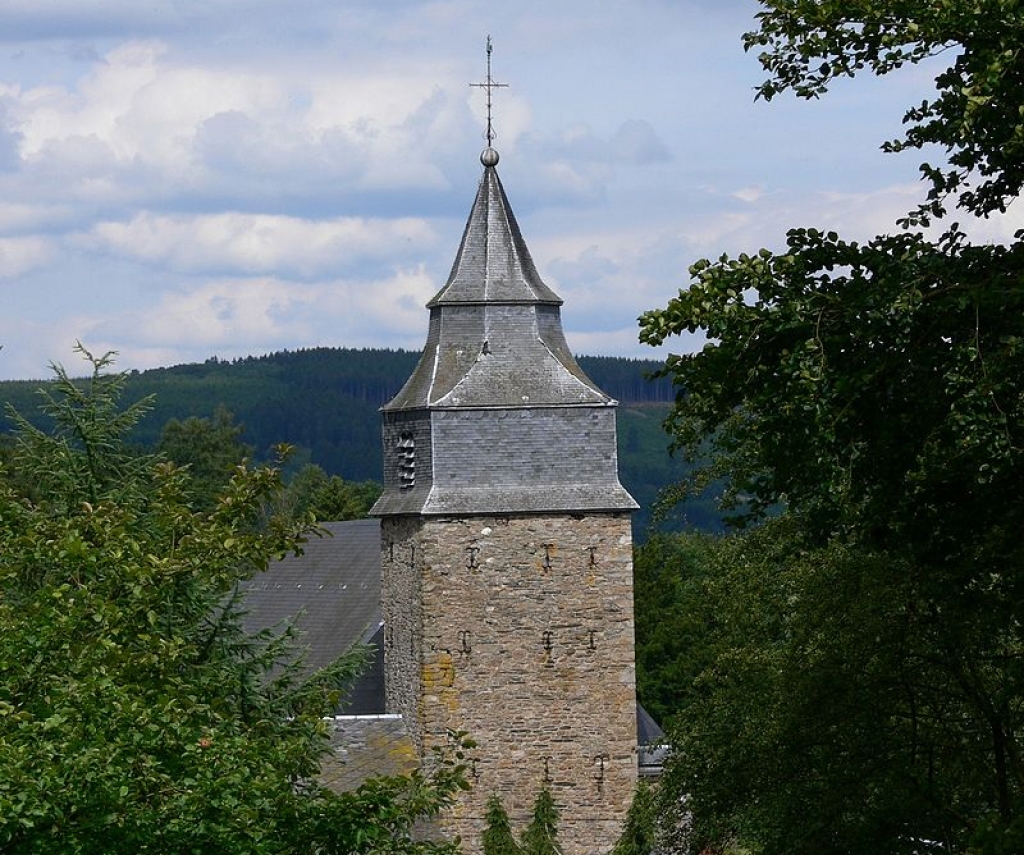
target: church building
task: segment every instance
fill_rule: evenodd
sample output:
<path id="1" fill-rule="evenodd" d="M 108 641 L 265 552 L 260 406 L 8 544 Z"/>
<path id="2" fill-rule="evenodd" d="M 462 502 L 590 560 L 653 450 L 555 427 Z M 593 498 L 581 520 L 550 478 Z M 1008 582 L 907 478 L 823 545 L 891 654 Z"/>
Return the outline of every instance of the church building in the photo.
<path id="1" fill-rule="evenodd" d="M 247 622 L 252 630 L 292 621 L 307 645 L 306 665 L 312 669 L 329 663 L 356 642 L 373 644 L 378 657 L 349 694 L 347 709 L 333 721 L 334 750 L 321 771 L 325 785 L 350 789 L 373 774 L 401 774 L 425 762 L 458 731 L 477 742 L 469 757 L 472 788 L 438 822 L 446 836 L 460 835 L 465 855 L 480 855 L 488 799 L 499 797 L 518 836 L 528 825 L 537 796 L 547 790 L 559 811 L 558 840 L 565 855 L 606 855 L 619 837 L 640 774 L 654 777 L 661 769 L 660 729 L 635 702 L 631 513 L 636 504 L 618 480 L 615 402 L 585 375 L 568 349 L 561 322 L 561 300 L 540 278 L 498 177 L 490 115 L 490 50 L 488 44 L 488 145 L 480 157 L 484 171 L 448 281 L 428 304 L 429 324 L 422 358 L 403 388 L 383 409 L 384 492 L 370 513 L 378 519 L 324 524 L 329 537 L 308 542 L 304 554 L 282 559 L 247 585 Z"/>
<path id="2" fill-rule="evenodd" d="M 449 731 L 466 731 L 478 744 L 472 760 L 473 787 L 441 824 L 448 833 L 461 835 L 466 853 L 479 853 L 487 799 L 495 793 L 507 808 L 515 831 L 523 830 L 540 790 L 549 789 L 560 812 L 559 840 L 566 855 L 607 853 L 617 838 L 636 784 L 637 760 L 630 513 L 637 505 L 618 481 L 615 402 L 594 385 L 573 359 L 562 329 L 559 297 L 540 279 L 497 174 L 498 153 L 488 145 L 481 156 L 483 173 L 449 280 L 429 303 L 429 328 L 421 362 L 397 396 L 383 408 L 384 492 L 371 513 L 381 519 L 381 575 L 386 710 L 401 715 L 422 758 L 447 742 Z"/>

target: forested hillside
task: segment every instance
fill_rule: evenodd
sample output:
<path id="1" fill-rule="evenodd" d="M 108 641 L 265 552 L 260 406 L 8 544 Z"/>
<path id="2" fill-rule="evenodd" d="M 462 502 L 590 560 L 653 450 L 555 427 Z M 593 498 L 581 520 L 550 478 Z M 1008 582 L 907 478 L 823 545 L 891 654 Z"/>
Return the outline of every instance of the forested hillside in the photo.
<path id="1" fill-rule="evenodd" d="M 292 466 L 313 463 L 350 481 L 381 480 L 380 407 L 397 393 L 419 360 L 418 351 L 318 348 L 226 361 L 218 360 L 131 373 L 125 395 L 130 402 L 152 394 L 154 407 L 135 429 L 131 439 L 144 447 L 155 447 L 168 420 L 213 416 L 220 407 L 229 411 L 244 428 L 243 440 L 255 448 L 256 457 L 266 460 L 273 445 L 284 441 L 296 447 Z M 668 439 L 660 425 L 675 394 L 669 381 L 650 379 L 646 376 L 660 365 L 657 361 L 583 356 L 578 359 L 585 372 L 605 391 L 621 402 L 619 417 L 620 470 L 623 483 L 642 506 L 634 527 L 639 535 L 649 526 L 651 508 L 661 488 L 680 479 L 683 466 L 667 453 Z M 41 381 L 0 381 L 0 400 L 36 420 L 36 393 Z M 691 502 L 667 525 L 678 528 L 682 519 L 704 529 L 717 529 L 720 521 L 710 502 Z M 0 413 L 0 432 L 8 432 L 12 426 L 5 413 Z"/>

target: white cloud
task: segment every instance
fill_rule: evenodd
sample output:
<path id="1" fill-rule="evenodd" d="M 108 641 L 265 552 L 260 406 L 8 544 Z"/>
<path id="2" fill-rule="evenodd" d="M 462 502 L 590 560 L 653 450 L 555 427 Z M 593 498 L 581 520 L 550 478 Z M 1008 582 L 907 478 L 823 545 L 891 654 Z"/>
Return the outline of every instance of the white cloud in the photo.
<path id="1" fill-rule="evenodd" d="M 386 336 L 391 346 L 418 349 L 424 344 L 428 314 L 424 306 L 438 286 L 422 267 L 395 270 L 377 279 L 332 279 L 309 283 L 268 277 L 206 279 L 152 295 L 143 307 L 107 315 L 103 318 L 79 316 L 45 338 L 51 353 L 64 353 L 75 339 L 81 339 L 93 352 L 117 351 L 119 367 L 140 369 L 186 361 L 201 361 L 213 355 L 225 358 L 265 353 L 280 349 L 324 345 L 358 347 L 381 346 L 381 336 Z"/>
<path id="2" fill-rule="evenodd" d="M 414 68 L 373 77 L 347 68 L 324 69 L 310 77 L 262 70 L 256 65 L 242 69 L 193 65 L 161 41 L 128 42 L 108 52 L 73 86 L 41 85 L 22 92 L 10 87 L 10 118 L 26 168 L 45 175 L 70 174 L 73 178 L 50 191 L 89 200 L 121 200 L 155 192 L 161 196 L 208 195 L 211 186 L 245 196 L 247 184 L 260 189 L 271 205 L 274 193 L 289 193 L 298 187 L 323 193 L 331 181 L 348 182 L 364 189 L 443 189 L 449 183 L 432 159 L 464 134 L 470 113 L 466 91 L 452 98 L 456 78 L 428 76 Z"/>
<path id="3" fill-rule="evenodd" d="M 30 230 L 47 228 L 67 222 L 72 218 L 74 210 L 71 205 L 40 205 L 29 203 L 0 203 L 0 233 L 9 233 Z"/>
<path id="4" fill-rule="evenodd" d="M 609 140 L 609 152 L 617 161 L 637 165 L 645 165 L 664 162 L 670 159 L 669 149 L 659 137 L 653 127 L 645 120 L 632 119 L 625 122 L 619 127 Z"/>
<path id="5" fill-rule="evenodd" d="M 42 323 L 21 318 L 16 319 L 0 318 L 0 377 L 22 379 L 48 379 L 52 376 L 49 367 L 52 363 L 64 365 L 74 377 L 83 373 L 81 358 L 74 353 L 75 342 L 88 339 L 90 333 L 102 320 L 93 315 L 77 312 L 72 314 L 56 316 Z M 96 349 L 101 354 L 115 348 L 101 347 Z"/>
<path id="6" fill-rule="evenodd" d="M 766 247 L 775 251 L 784 247 L 786 230 L 798 227 L 811 227 L 838 231 L 846 239 L 864 241 L 878 234 L 897 231 L 896 221 L 910 211 L 921 198 L 921 186 L 914 184 L 897 184 L 859 193 L 824 191 L 812 191 L 772 187 L 751 188 L 726 194 L 709 187 L 703 191 L 699 209 L 701 216 L 683 216 L 665 233 L 671 235 L 692 254 L 691 261 L 706 255 L 717 256 L 724 252 L 733 255 Z"/>
<path id="7" fill-rule="evenodd" d="M 501 175 L 542 274 L 566 300 L 564 317 L 574 349 L 649 356 L 636 342 L 635 316 L 672 298 L 695 258 L 782 245 L 787 226 L 829 227 L 861 239 L 887 229 L 921 197 L 912 159 L 898 165 L 876 153 L 877 142 L 895 133 L 904 105 L 920 101 L 929 79 L 917 73 L 877 82 L 855 80 L 817 105 L 785 100 L 754 106 L 751 88 L 762 76 L 738 39 L 753 23 L 756 2 L 638 0 L 630 4 L 523 2 L 494 6 L 463 0 L 345 0 L 188 0 L 151 4 L 125 0 L 8 0 L 0 65 L 0 270 L 5 301 L 0 317 L 0 376 L 36 375 L 50 357 L 65 358 L 74 339 L 122 351 L 122 366 L 137 367 L 314 345 L 421 347 L 428 323 L 423 305 L 444 281 L 473 194 L 485 120 L 485 93 L 468 85 L 484 78 L 484 36 L 494 35 L 494 77 L 509 86 L 493 93 Z M 1015 213 L 979 226 L 977 234 L 1001 236 L 1022 219 Z"/>
<path id="8" fill-rule="evenodd" d="M 996 214 L 986 219 L 976 219 L 966 220 L 961 217 L 952 217 L 960 220 L 962 228 L 972 241 L 980 243 L 1008 243 L 1014 240 L 1014 235 L 1024 227 L 1024 208 L 1017 202 L 1010 206 L 1004 214 Z"/>
<path id="9" fill-rule="evenodd" d="M 12 279 L 22 275 L 28 271 L 46 263 L 52 255 L 52 243 L 43 237 L 27 236 L 21 237 L 0 238 L 0 280 Z"/>
<path id="10" fill-rule="evenodd" d="M 581 122 L 567 123 L 548 132 L 528 132 L 523 134 L 513 147 L 515 163 L 528 163 L 530 167 L 517 184 L 517 197 L 524 196 L 537 204 L 570 204 L 576 206 L 591 206 L 606 199 L 613 188 L 631 182 L 632 170 L 661 166 L 672 160 L 672 154 L 648 121 L 631 119 L 623 122 L 610 133 L 603 135 L 595 131 L 589 124 Z"/>
<path id="11" fill-rule="evenodd" d="M 665 345 L 655 348 L 639 344 L 639 329 L 637 325 L 630 325 L 601 332 L 567 329 L 566 336 L 571 351 L 577 355 L 618 356 L 662 361 L 671 353 L 683 354 L 699 351 L 705 343 L 704 336 L 687 334 L 670 339 Z"/>
<path id="12" fill-rule="evenodd" d="M 338 341 L 346 346 L 370 346 L 382 336 L 398 342 L 393 346 L 416 349 L 422 348 L 426 337 L 428 314 L 425 305 L 439 288 L 439 283 L 421 266 L 397 269 L 380 278 L 369 280 L 343 280 L 327 283 L 321 287 L 320 310 L 333 318 Z"/>
<path id="13" fill-rule="evenodd" d="M 163 293 L 155 303 L 142 310 L 116 316 L 95 331 L 109 340 L 160 347 L 221 348 L 233 341 L 244 341 L 252 345 L 263 342 L 272 347 L 292 337 L 300 338 L 308 333 L 302 320 L 304 310 L 315 298 L 316 292 L 303 286 L 267 278 L 213 280 L 199 286 Z"/>
<path id="14" fill-rule="evenodd" d="M 87 234 L 77 239 L 80 244 L 90 249 L 189 272 L 229 269 L 250 272 L 293 272 L 305 276 L 345 269 L 368 259 L 387 259 L 393 261 L 412 252 L 424 252 L 434 245 L 436 238 L 430 226 L 423 219 L 403 218 L 384 220 L 349 217 L 313 221 L 284 216 L 231 213 L 191 216 L 163 216 L 144 211 L 126 223 L 112 222 L 99 223 Z"/>
<path id="15" fill-rule="evenodd" d="M 76 92 L 57 86 L 39 86 L 24 92 L 19 100 L 18 128 L 22 136 L 21 155 L 30 161 L 43 155 L 48 148 L 70 139 L 92 139 L 103 145 L 113 157 L 130 158 L 139 152 L 139 146 L 121 120 L 133 109 L 137 95 L 157 79 L 157 59 L 164 49 L 158 44 L 131 43 L 111 52 L 80 82 Z"/>
<path id="16" fill-rule="evenodd" d="M 756 202 L 760 199 L 764 192 L 764 188 L 758 185 L 741 188 L 730 195 L 735 198 L 748 203 Z"/>

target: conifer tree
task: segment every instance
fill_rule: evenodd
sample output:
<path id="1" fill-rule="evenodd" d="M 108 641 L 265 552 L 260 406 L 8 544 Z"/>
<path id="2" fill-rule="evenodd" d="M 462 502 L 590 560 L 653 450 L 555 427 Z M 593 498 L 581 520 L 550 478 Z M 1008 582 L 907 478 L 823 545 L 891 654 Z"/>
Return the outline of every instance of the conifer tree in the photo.
<path id="1" fill-rule="evenodd" d="M 483 855 L 521 855 L 522 851 L 516 842 L 512 832 L 507 812 L 496 794 L 492 794 L 487 803 L 486 826 L 482 839 Z"/>
<path id="2" fill-rule="evenodd" d="M 521 848 L 524 855 L 561 855 L 562 850 L 557 841 L 557 833 L 558 811 L 550 791 L 545 788 L 540 791 L 534 804 L 532 819 L 523 836 L 521 844 Z"/>
<path id="3" fill-rule="evenodd" d="M 233 414 L 221 405 L 212 418 L 189 417 L 182 421 L 172 418 L 165 425 L 156 449 L 159 454 L 179 467 L 188 467 L 192 494 L 191 504 L 198 510 L 211 510 L 238 467 L 253 456 L 254 448 L 241 440 L 245 427 L 236 423 Z"/>
<path id="4" fill-rule="evenodd" d="M 656 846 L 656 823 L 654 799 L 650 787 L 641 781 L 637 788 L 624 825 L 623 832 L 612 851 L 612 855 L 651 855 Z"/>

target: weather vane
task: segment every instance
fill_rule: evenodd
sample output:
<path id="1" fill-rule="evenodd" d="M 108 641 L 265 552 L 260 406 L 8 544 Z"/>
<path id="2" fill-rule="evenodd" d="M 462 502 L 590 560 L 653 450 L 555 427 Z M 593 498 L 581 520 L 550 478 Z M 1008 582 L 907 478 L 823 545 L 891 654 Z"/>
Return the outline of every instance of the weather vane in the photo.
<path id="1" fill-rule="evenodd" d="M 487 145 L 490 150 L 496 135 L 493 129 L 492 118 L 492 93 L 494 88 L 508 88 L 508 84 L 498 83 L 493 80 L 491 73 L 491 64 L 492 44 L 490 35 L 488 35 L 486 43 L 487 63 L 487 72 L 486 81 L 482 83 L 472 83 L 468 85 L 485 89 L 487 98 L 486 104 L 487 108 L 487 122 L 486 133 Z"/>

